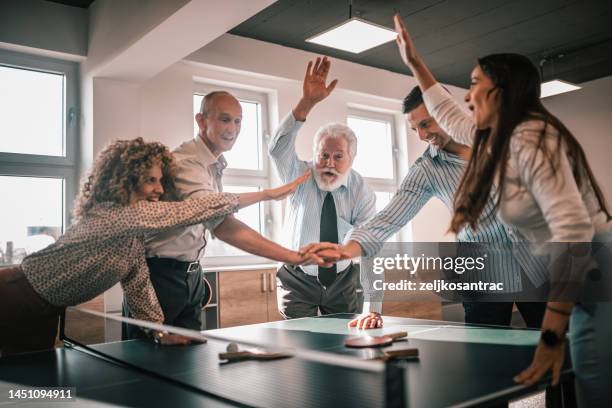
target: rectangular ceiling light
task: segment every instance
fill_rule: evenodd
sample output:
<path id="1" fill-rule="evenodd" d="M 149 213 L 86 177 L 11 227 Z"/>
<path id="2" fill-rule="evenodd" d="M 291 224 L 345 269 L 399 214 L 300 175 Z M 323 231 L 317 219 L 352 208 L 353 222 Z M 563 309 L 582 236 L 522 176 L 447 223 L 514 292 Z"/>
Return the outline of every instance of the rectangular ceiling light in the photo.
<path id="1" fill-rule="evenodd" d="M 581 89 L 581 87 L 561 80 L 556 79 L 554 80 L 548 81 L 541 84 L 541 98 L 543 98 L 576 90 Z"/>
<path id="2" fill-rule="evenodd" d="M 356 54 L 375 47 L 390 41 L 395 40 L 397 34 L 394 30 L 354 17 L 337 26 L 307 39 L 305 41 L 354 53 Z"/>

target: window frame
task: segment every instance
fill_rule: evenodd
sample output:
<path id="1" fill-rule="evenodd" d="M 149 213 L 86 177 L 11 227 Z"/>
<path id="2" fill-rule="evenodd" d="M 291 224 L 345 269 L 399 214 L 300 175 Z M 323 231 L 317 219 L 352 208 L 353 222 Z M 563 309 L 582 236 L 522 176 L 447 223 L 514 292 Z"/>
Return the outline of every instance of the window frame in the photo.
<path id="1" fill-rule="evenodd" d="M 397 192 L 401 185 L 399 158 L 401 157 L 399 134 L 396 123 L 396 115 L 392 113 L 381 112 L 377 110 L 369 110 L 361 107 L 357 108 L 349 105 L 347 116 L 347 125 L 349 117 L 388 123 L 390 128 L 391 138 L 391 146 L 393 175 L 392 179 L 369 177 L 361 175 L 374 192 L 382 192 L 394 194 Z M 412 240 L 412 231 L 411 222 L 410 222 L 395 234 L 401 241 L 408 241 Z M 360 155 L 359 143 L 358 145 L 357 154 Z"/>
<path id="2" fill-rule="evenodd" d="M 0 176 L 43 178 L 58 178 L 63 180 L 62 201 L 63 205 L 62 224 L 62 233 L 64 233 L 71 221 L 74 200 L 78 191 L 77 170 L 78 154 L 78 139 L 80 131 L 79 120 L 79 93 L 78 80 L 79 69 L 77 63 L 40 56 L 28 55 L 10 51 L 0 50 L 0 65 L 19 69 L 64 75 L 63 119 L 64 125 L 64 156 L 50 156 L 21 153 L 0 152 Z"/>
<path id="3" fill-rule="evenodd" d="M 77 63 L 73 62 L 58 60 L 46 57 L 21 54 L 16 52 L 0 50 L 0 65 L 11 68 L 22 69 L 39 72 L 64 75 L 64 87 L 63 104 L 64 112 L 63 123 L 65 156 L 52 156 L 18 153 L 0 152 L 0 162 L 7 163 L 24 163 L 36 165 L 47 165 L 76 166 L 77 160 L 77 150 L 79 130 L 79 118 L 78 75 L 79 71 Z"/>
<path id="4" fill-rule="evenodd" d="M 392 163 L 393 177 L 389 179 L 385 178 L 369 177 L 362 175 L 368 182 L 371 187 L 378 191 L 390 191 L 385 189 L 391 187 L 396 191 L 398 184 L 398 177 L 399 171 L 397 162 L 398 154 L 398 148 L 397 133 L 395 129 L 395 120 L 393 115 L 389 114 L 350 107 L 347 116 L 347 124 L 349 118 L 352 117 L 360 119 L 387 123 L 390 127 Z M 359 155 L 360 152 L 358 143 L 357 155 Z"/>

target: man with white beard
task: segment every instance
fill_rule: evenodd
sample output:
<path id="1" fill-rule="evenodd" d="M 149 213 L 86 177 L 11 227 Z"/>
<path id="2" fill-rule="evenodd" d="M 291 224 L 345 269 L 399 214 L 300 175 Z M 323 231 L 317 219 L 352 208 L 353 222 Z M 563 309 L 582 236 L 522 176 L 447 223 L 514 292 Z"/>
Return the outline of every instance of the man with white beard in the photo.
<path id="1" fill-rule="evenodd" d="M 375 214 L 375 195 L 358 173 L 351 169 L 357 150 L 357 140 L 353 131 L 345 124 L 333 123 L 322 126 L 315 135 L 313 143 L 314 156 L 311 163 L 299 159 L 295 151 L 295 143 L 298 132 L 312 108 L 331 93 L 337 84 L 337 79 L 326 86 L 326 81 L 330 66 L 327 57 L 309 62 L 303 85 L 303 96 L 293 110 L 282 121 L 269 146 L 269 153 L 281 180 L 291 180 L 311 167 L 313 177 L 300 186 L 293 196 L 289 198 L 289 209 L 285 224 L 285 231 L 289 234 L 291 248 L 301 248 L 309 244 L 324 242 L 343 243 L 349 236 L 351 230 L 369 220 Z M 349 258 L 330 267 L 283 265 L 277 272 L 277 295 L 279 311 L 287 319 L 334 313 L 358 313 L 357 292 L 359 269 Z M 362 314 L 350 323 L 359 327 L 382 327 L 381 302 L 364 302 Z M 374 276 L 362 276 L 363 285 L 371 287 Z"/>

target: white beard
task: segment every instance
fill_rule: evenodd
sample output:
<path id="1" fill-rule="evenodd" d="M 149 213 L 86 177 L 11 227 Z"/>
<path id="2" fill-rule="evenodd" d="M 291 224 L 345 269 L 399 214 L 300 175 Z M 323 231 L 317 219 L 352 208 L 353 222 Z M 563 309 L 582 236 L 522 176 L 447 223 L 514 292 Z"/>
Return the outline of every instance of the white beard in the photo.
<path id="1" fill-rule="evenodd" d="M 350 167 L 346 172 L 338 174 L 334 182 L 327 182 L 323 180 L 321 176 L 321 172 L 315 169 L 314 168 L 312 173 L 314 177 L 315 181 L 317 185 L 321 190 L 330 192 L 335 190 L 345 183 L 348 178 L 350 171 Z"/>

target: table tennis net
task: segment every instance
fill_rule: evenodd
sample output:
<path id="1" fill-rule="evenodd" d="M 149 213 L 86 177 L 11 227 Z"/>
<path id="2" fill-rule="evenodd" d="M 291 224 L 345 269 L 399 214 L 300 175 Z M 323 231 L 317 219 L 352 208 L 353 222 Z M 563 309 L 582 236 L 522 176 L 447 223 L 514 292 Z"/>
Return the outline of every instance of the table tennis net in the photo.
<path id="1" fill-rule="evenodd" d="M 247 406 L 285 406 L 293 400 L 301 406 L 396 406 L 403 406 L 405 399 L 404 362 L 385 363 L 380 358 L 384 353 L 377 349 L 351 349 L 344 346 L 345 339 L 356 334 L 346 329 L 347 316 L 320 318 L 321 325 L 328 329 L 313 331 L 297 326 L 289 329 L 270 323 L 207 331 L 199 331 L 152 323 L 87 309 L 82 307 L 69 307 L 61 321 L 61 337 L 65 345 L 107 360 L 111 364 L 116 364 L 151 375 L 231 404 Z M 155 343 L 146 333 L 152 330 L 162 331 L 170 335 L 179 335 L 192 340 L 193 344 L 181 346 L 166 346 Z M 254 353 L 246 359 L 226 359 L 227 352 Z"/>

